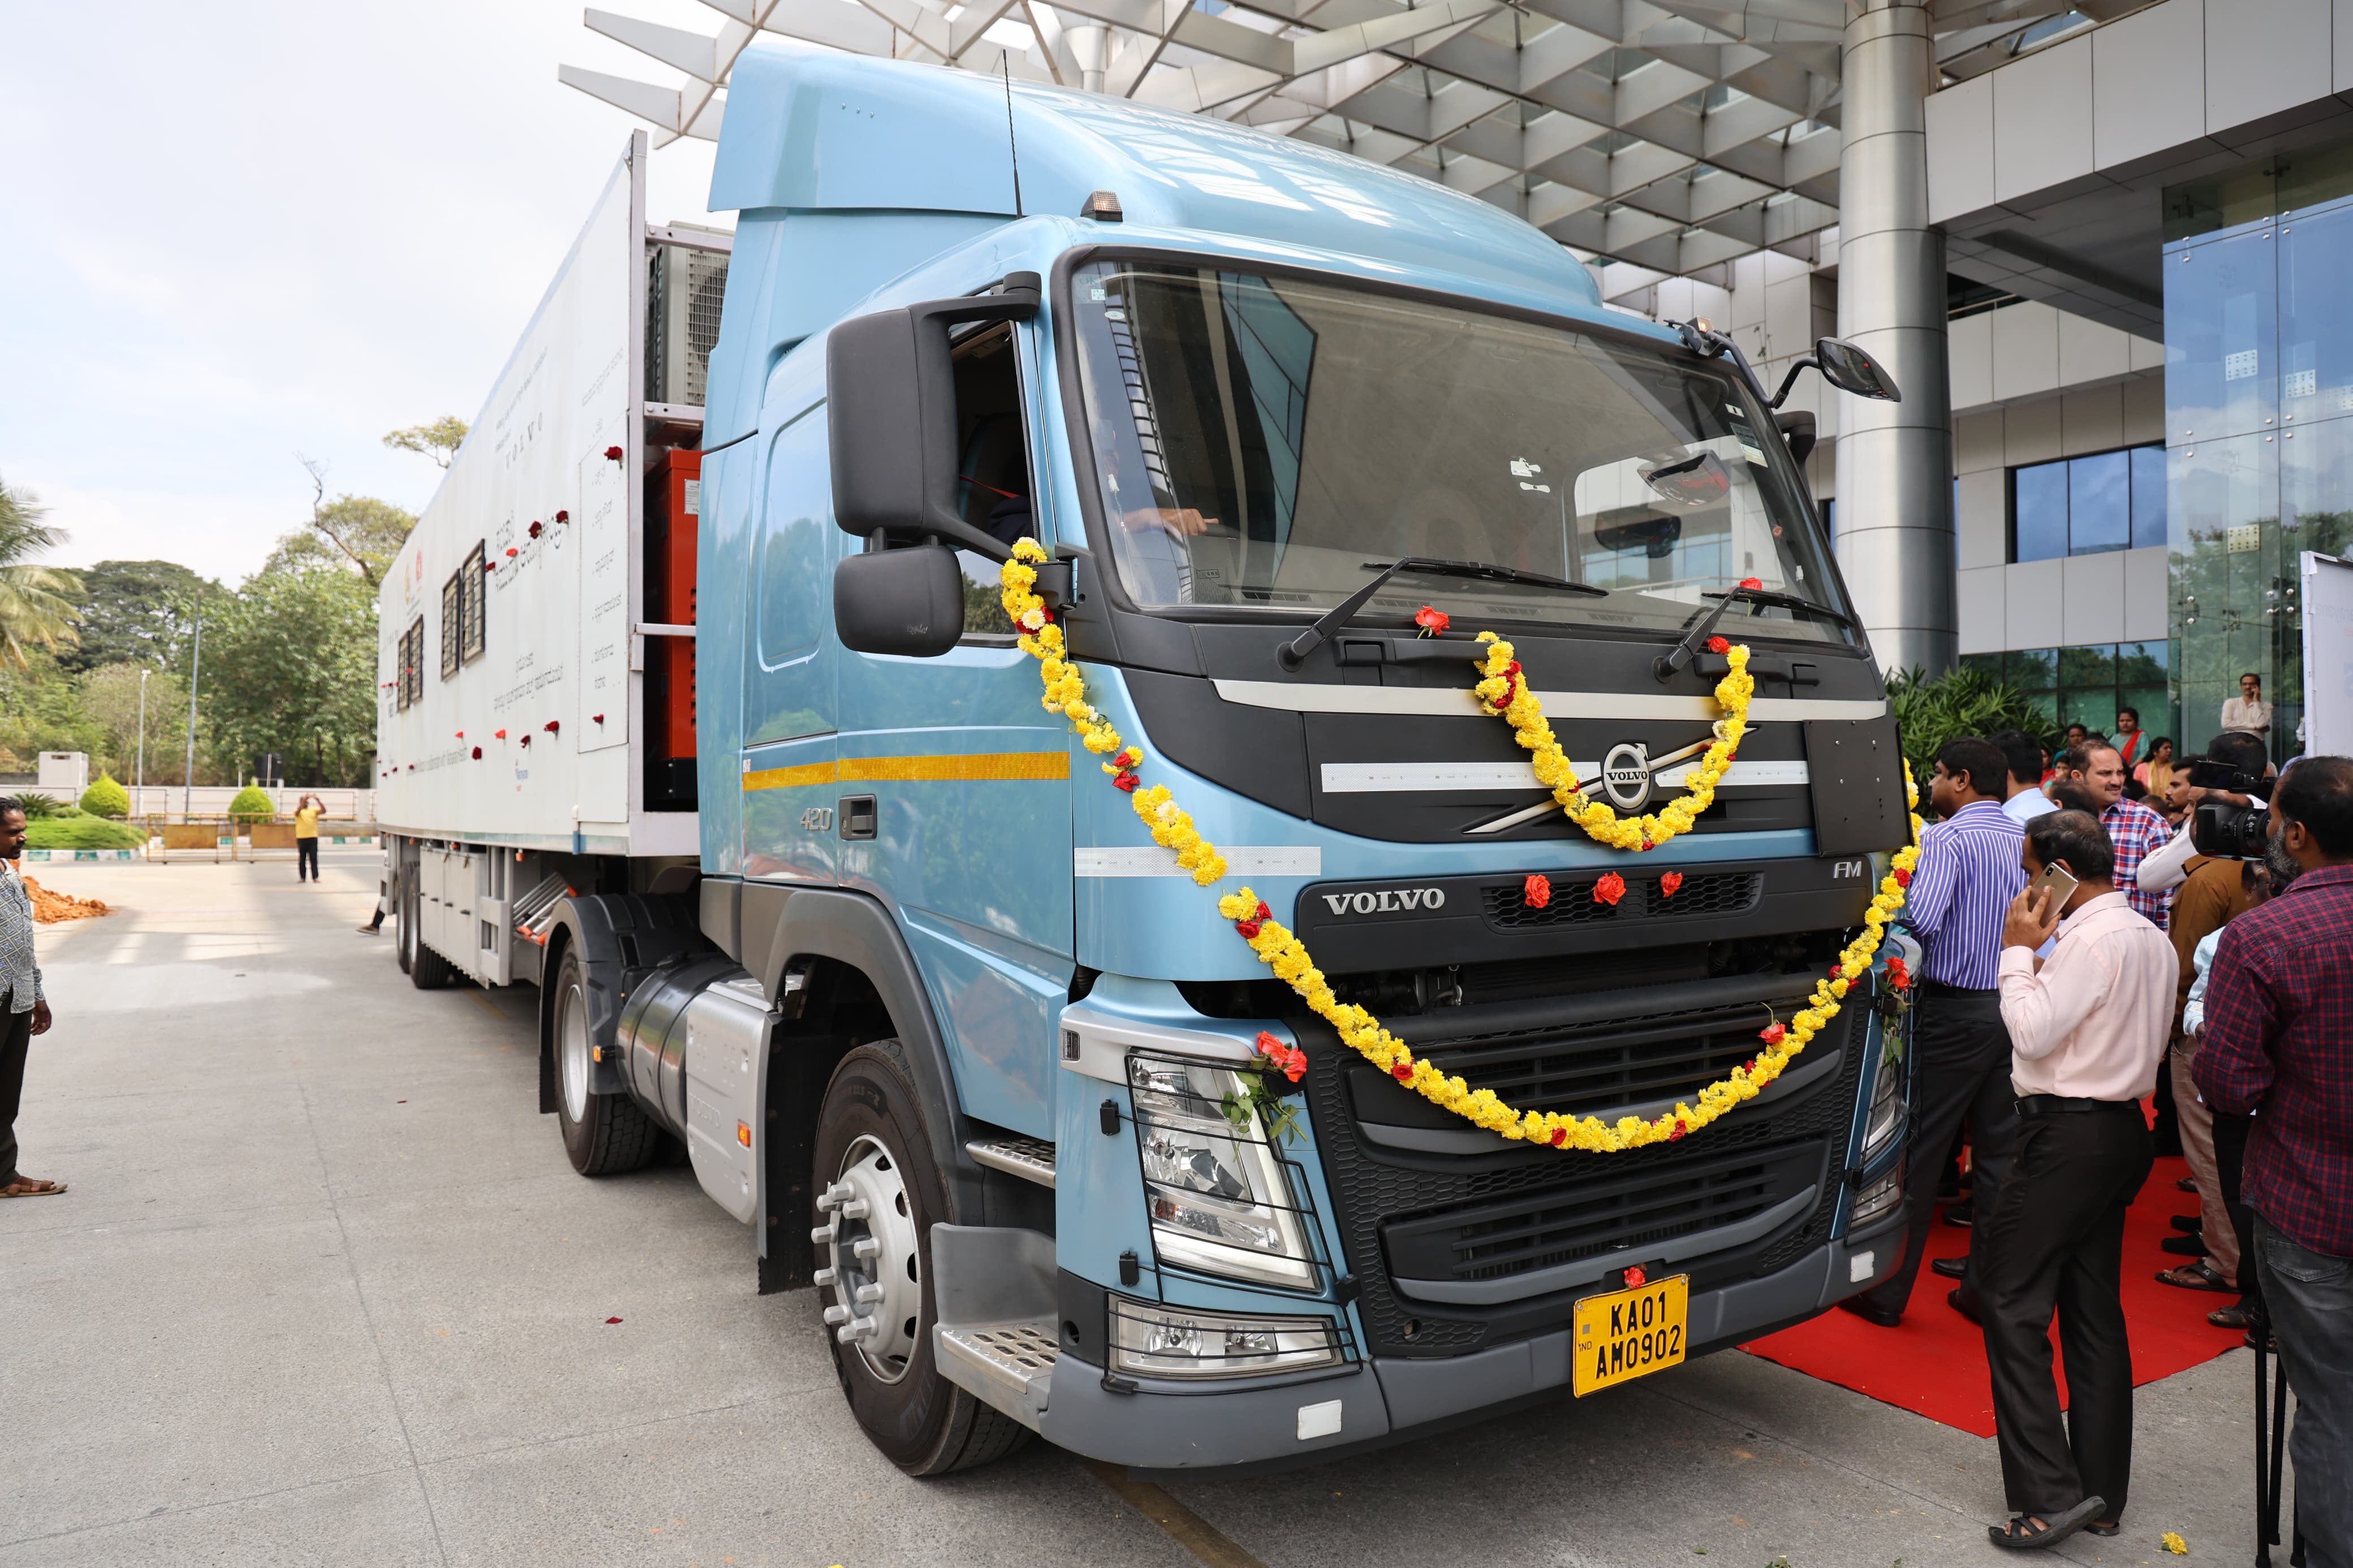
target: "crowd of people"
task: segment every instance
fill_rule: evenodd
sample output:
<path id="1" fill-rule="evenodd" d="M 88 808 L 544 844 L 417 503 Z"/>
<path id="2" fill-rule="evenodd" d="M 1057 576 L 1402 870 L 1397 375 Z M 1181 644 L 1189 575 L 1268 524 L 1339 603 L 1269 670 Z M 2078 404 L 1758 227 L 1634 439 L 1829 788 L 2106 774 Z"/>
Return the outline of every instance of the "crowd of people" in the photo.
<path id="1" fill-rule="evenodd" d="M 1888 1279 L 1841 1305 L 1871 1323 L 1893 1328 L 1908 1310 L 1939 1202 L 1957 1197 L 1959 1148 L 1968 1148 L 1969 1192 L 1945 1217 L 1971 1228 L 1968 1256 L 1931 1266 L 1956 1280 L 1946 1302 L 1981 1326 L 2010 1519 L 1989 1529 L 1999 1546 L 2045 1548 L 2079 1531 L 2109 1536 L 2120 1530 L 2130 1482 L 2133 1380 L 2121 1291 L 2126 1216 L 2155 1159 L 2148 1107 L 2168 1097 L 2200 1212 L 2173 1217 L 2163 1284 L 2233 1297 L 2209 1319 L 2280 1353 L 2298 1403 L 2292 1440 L 2297 1513 L 2314 1567 L 2353 1568 L 2353 759 L 2315 756 L 2272 767 L 2259 680 L 2249 675 L 2202 757 L 2177 758 L 2169 738 L 2147 736 L 2128 708 L 2109 737 L 2071 725 L 2055 753 L 2021 731 L 1949 742 L 1936 752 L 1926 794 L 1936 820 L 1923 833 L 1905 918 L 1924 944 L 1912 1048 L 1914 1136 L 1905 1254 Z M 2205 804 L 2269 811 L 2268 834 L 2243 859 L 2199 855 L 2193 820 Z M 2049 1334 L 2056 1318 L 2070 1395 L 2063 1419 Z"/>

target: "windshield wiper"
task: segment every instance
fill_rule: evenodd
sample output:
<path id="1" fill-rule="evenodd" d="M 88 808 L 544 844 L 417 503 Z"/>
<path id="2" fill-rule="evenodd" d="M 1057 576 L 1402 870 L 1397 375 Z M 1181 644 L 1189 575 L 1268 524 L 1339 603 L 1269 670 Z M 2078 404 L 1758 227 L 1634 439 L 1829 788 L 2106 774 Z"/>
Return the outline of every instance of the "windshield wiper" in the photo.
<path id="1" fill-rule="evenodd" d="M 1341 625 L 1356 614 L 1392 576 L 1408 570 L 1436 575 L 1464 577 L 1528 584 L 1606 597 L 1609 591 L 1591 584 L 1496 564 L 1407 556 L 1382 568 L 1378 563 L 1363 563 L 1366 570 L 1379 569 L 1379 575 L 1327 612 L 1299 637 L 1279 649 L 1278 658 L 1286 669 L 1294 668 Z"/>
<path id="2" fill-rule="evenodd" d="M 1705 616 L 1688 629 L 1673 649 L 1654 661 L 1654 675 L 1663 682 L 1688 665 L 1735 602 L 1744 602 L 1755 606 L 1783 608 L 1828 619 L 1854 630 L 1857 623 L 1842 613 L 1796 595 L 1760 588 L 1736 587 L 1719 592 L 1704 592 L 1701 596 L 1720 601 Z"/>

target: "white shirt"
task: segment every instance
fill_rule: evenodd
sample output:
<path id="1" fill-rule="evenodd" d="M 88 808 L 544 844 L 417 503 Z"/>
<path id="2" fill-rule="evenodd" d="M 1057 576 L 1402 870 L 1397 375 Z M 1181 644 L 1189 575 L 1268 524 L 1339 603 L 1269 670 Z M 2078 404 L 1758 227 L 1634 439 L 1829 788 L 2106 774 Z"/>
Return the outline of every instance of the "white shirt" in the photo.
<path id="1" fill-rule="evenodd" d="M 2194 978 L 2187 997 L 2182 1016 L 2182 1030 L 2185 1035 L 2194 1035 L 2202 1029 L 2205 1001 L 2211 967 L 2222 929 L 2219 927 L 2200 941 L 2193 952 Z"/>
<path id="2" fill-rule="evenodd" d="M 2003 813 L 2023 826 L 2038 816 L 2060 809 L 2039 786 L 2023 790 L 2003 802 Z"/>
<path id="3" fill-rule="evenodd" d="M 2196 811 L 2192 809 L 2171 841 L 2163 848 L 2145 858 L 2137 869 L 2137 882 L 2141 890 L 2147 893 L 2158 893 L 2170 889 L 2186 879 L 2189 861 L 2197 855 L 2191 837 Z M 2247 796 L 2255 808 L 2263 809 L 2267 804 L 2263 796 Z"/>
<path id="4" fill-rule="evenodd" d="M 2258 732 L 2266 731 L 2272 721 L 2273 704 L 2259 698 L 2252 701 L 2242 697 L 2234 697 L 2225 700 L 2221 711 L 2221 725 L 2223 730 Z"/>
<path id="5" fill-rule="evenodd" d="M 2085 901 L 2061 927 L 2052 952 L 2038 973 L 2030 950 L 2005 945 L 1998 963 L 2001 1014 L 2013 1047 L 2012 1081 L 2015 1092 L 2120 1101 L 2137 1100 L 2150 1092 L 2170 1034 L 2179 961 L 2166 934 L 2129 906 L 2122 893 L 2108 893 Z"/>

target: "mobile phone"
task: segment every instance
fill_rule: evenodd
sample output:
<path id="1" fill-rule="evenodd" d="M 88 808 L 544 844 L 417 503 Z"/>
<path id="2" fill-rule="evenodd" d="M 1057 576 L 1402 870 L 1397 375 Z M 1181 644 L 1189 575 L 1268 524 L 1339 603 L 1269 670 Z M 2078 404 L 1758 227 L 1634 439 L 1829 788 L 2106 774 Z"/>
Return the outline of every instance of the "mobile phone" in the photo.
<path id="1" fill-rule="evenodd" d="M 2045 889 L 2051 889 L 2052 897 L 2048 909 L 2054 913 L 2063 909 L 2080 885 L 2077 879 L 2063 866 L 2052 865 L 2045 867 L 2030 880 L 2026 889 L 2030 897 Z"/>

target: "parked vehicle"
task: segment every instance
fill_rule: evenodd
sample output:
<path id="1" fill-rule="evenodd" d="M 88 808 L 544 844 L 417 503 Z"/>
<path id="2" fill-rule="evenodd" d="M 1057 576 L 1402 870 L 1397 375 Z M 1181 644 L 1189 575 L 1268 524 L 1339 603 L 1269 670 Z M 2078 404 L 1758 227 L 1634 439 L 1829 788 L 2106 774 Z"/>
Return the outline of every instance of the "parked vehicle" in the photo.
<path id="1" fill-rule="evenodd" d="M 1346 1046 L 1216 910 L 1244 883 L 1306 943 L 1338 999 L 1366 1005 L 1430 1063 L 1522 1109 L 1652 1118 L 1753 1057 L 1846 946 L 1907 826 L 1894 721 L 1801 472 L 1811 417 L 1777 412 L 1728 337 L 1606 311 L 1580 263 L 1508 212 L 1385 168 L 1215 121 L 894 62 L 756 46 L 735 67 L 711 205 L 741 213 L 699 411 L 646 390 L 668 242 L 643 221 L 640 141 L 616 177 L 386 585 L 382 798 L 411 976 L 541 987 L 542 1100 L 584 1175 L 625 1173 L 679 1141 L 709 1195 L 752 1229 L 761 1291 L 816 1287 L 845 1394 L 877 1447 L 916 1475 L 984 1462 L 1029 1435 L 1142 1470 L 1194 1470 L 1348 1451 L 1562 1389 L 1578 1394 L 1806 1319 L 1898 1262 L 1906 1092 L 1902 1000 L 1870 980 L 1769 1089 L 1689 1138 L 1610 1153 L 1509 1142 L 1409 1089 Z M 1694 830 L 1644 855 L 1600 846 L 1567 821 L 1510 730 L 1469 695 L 1480 629 L 1507 636 L 1590 797 L 1632 815 L 1681 789 L 1718 719 L 1716 631 L 1752 647 L 1752 729 Z M 1042 693 L 999 595 L 999 561 L 1025 535 L 1092 704 L 1228 860 L 1219 886 L 1198 887 Z M 1826 340 L 1823 370 L 1844 386 L 1892 395 L 1869 357 Z M 1268 1043 L 1308 1060 L 1298 1080 L 1265 1068 Z"/>

